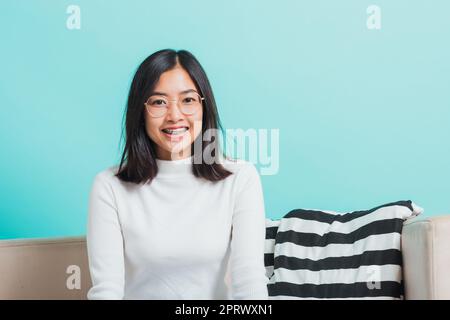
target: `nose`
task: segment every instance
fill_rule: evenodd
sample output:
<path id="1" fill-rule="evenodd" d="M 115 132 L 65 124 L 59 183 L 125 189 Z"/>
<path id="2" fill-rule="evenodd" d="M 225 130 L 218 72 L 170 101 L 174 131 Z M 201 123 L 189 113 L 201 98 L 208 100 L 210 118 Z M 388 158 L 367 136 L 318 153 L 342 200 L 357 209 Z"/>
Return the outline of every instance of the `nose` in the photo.
<path id="1" fill-rule="evenodd" d="M 166 119 L 171 121 L 176 122 L 183 117 L 183 115 L 180 110 L 176 101 L 172 101 L 169 104 L 166 115 Z"/>

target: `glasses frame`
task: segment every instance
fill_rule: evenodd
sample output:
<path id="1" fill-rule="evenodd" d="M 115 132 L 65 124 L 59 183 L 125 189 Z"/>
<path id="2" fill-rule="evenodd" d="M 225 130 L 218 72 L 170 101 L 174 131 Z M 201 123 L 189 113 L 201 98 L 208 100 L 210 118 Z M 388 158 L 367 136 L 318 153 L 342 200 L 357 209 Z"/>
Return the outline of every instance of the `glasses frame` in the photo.
<path id="1" fill-rule="evenodd" d="M 146 102 L 144 104 L 145 108 L 149 115 L 150 116 L 154 118 L 158 118 L 162 117 L 166 115 L 169 107 L 170 102 L 175 102 L 176 100 L 176 104 L 179 111 L 183 114 L 189 116 L 194 115 L 197 111 L 193 113 L 188 113 L 183 112 L 179 105 L 179 101 L 182 99 L 166 99 L 168 102 L 167 106 L 163 107 L 165 108 L 165 113 L 160 116 L 153 116 L 149 110 L 150 104 L 148 104 L 148 102 L 152 96 L 160 96 L 156 94 L 152 95 L 150 95 Z M 203 102 L 205 99 L 205 98 L 201 96 L 198 92 L 194 91 L 189 93 L 195 93 L 200 99 L 200 106 L 203 106 Z"/>

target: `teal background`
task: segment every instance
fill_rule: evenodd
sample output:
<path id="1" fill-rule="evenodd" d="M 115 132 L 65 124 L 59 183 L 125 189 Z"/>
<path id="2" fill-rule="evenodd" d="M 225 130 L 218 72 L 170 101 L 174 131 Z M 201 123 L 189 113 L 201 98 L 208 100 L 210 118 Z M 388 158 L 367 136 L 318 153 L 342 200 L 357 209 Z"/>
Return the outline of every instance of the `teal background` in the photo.
<path id="1" fill-rule="evenodd" d="M 0 238 L 18 238 L 81 235 L 85 233 L 88 195 L 95 174 L 118 161 L 122 115 L 131 79 L 139 63 L 152 52 L 164 48 L 187 49 L 194 53 L 207 71 L 215 93 L 224 128 L 280 128 L 280 170 L 276 176 L 262 176 L 267 216 L 276 219 L 295 208 L 312 208 L 345 211 L 371 208 L 387 202 L 410 199 L 425 209 L 424 216 L 450 213 L 450 146 L 450 41 L 450 1 L 362 1 L 293 1 L 219 1 L 74 1 L 8 1 L 0 2 L 0 107 Z M 81 30 L 66 29 L 67 8 L 71 3 L 81 7 Z M 366 9 L 371 3 L 381 7 L 381 30 L 368 30 Z"/>

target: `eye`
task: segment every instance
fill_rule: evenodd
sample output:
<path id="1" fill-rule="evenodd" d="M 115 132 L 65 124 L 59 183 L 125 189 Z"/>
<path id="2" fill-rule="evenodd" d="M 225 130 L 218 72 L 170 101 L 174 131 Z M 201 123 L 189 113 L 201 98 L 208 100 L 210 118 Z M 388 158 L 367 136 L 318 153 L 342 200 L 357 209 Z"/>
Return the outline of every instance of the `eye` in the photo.
<path id="1" fill-rule="evenodd" d="M 164 100 L 160 99 L 157 99 L 153 100 L 149 103 L 153 106 L 163 106 L 167 103 Z"/>
<path id="2" fill-rule="evenodd" d="M 186 97 L 185 99 L 184 97 L 183 103 L 189 103 L 187 104 L 194 103 L 197 101 L 195 98 L 191 97 Z"/>

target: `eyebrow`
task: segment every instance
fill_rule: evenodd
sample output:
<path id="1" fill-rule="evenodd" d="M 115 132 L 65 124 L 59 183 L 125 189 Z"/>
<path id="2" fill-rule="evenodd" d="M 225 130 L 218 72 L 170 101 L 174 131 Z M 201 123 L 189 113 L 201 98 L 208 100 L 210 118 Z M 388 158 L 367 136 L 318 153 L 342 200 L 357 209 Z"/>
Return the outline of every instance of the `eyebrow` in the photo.
<path id="1" fill-rule="evenodd" d="M 150 96 L 157 95 L 167 96 L 169 95 L 163 92 L 159 92 L 155 91 L 150 94 Z M 192 92 L 199 93 L 195 90 L 193 89 L 189 89 L 185 90 L 178 93 L 181 94 Z"/>

